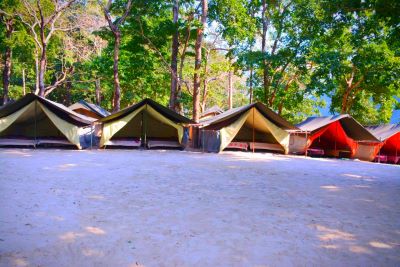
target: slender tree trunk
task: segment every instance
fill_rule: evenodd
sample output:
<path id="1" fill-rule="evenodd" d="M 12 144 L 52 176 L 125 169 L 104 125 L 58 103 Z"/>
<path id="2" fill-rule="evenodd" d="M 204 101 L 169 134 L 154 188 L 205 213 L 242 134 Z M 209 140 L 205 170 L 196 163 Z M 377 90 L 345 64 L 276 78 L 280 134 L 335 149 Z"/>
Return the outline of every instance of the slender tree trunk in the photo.
<path id="1" fill-rule="evenodd" d="M 67 81 L 65 85 L 66 91 L 65 98 L 65 102 L 66 106 L 70 106 L 72 101 L 71 100 L 71 93 L 72 85 L 71 81 Z"/>
<path id="2" fill-rule="evenodd" d="M 12 48 L 8 45 L 5 50 L 4 59 L 3 81 L 3 105 L 7 104 L 7 103 L 9 99 L 9 89 L 11 73 L 12 63 Z M 10 41 L 11 37 L 13 30 L 13 19 L 9 19 L 5 21 L 6 27 L 6 38 Z"/>
<path id="3" fill-rule="evenodd" d="M 250 86 L 249 91 L 249 103 L 252 104 L 253 102 L 253 68 L 251 65 L 250 72 L 250 84 L 249 88 Z"/>
<path id="4" fill-rule="evenodd" d="M 22 75 L 23 89 L 23 95 L 26 95 L 26 81 L 25 74 L 25 70 L 23 67 L 22 71 Z"/>
<path id="5" fill-rule="evenodd" d="M 229 109 L 232 109 L 233 105 L 232 101 L 233 97 L 233 82 L 232 71 L 229 71 L 228 76 L 228 105 Z"/>
<path id="6" fill-rule="evenodd" d="M 195 122 L 199 122 L 200 114 L 199 110 L 200 108 L 200 73 L 202 53 L 201 50 L 203 41 L 204 29 L 206 25 L 207 16 L 208 12 L 208 0 L 201 0 L 202 7 L 201 24 L 200 28 L 197 29 L 197 36 L 195 46 L 195 61 L 193 91 L 193 119 Z"/>
<path id="7" fill-rule="evenodd" d="M 38 79 L 39 85 L 39 96 L 44 97 L 45 95 L 45 76 L 47 60 L 47 56 L 46 54 L 47 50 L 47 46 L 46 44 L 42 44 L 41 55 L 39 65 L 39 81 Z"/>
<path id="8" fill-rule="evenodd" d="M 174 2 L 173 9 L 173 22 L 176 28 L 173 37 L 172 41 L 171 62 L 171 79 L 170 98 L 169 105 L 170 109 L 174 110 L 178 112 L 179 112 L 179 108 L 177 104 L 178 100 L 178 92 L 177 88 L 178 84 L 177 61 L 179 46 L 179 31 L 178 27 L 179 5 L 179 0 L 175 0 Z"/>
<path id="9" fill-rule="evenodd" d="M 35 94 L 38 95 L 39 93 L 39 53 L 37 47 L 35 49 Z"/>
<path id="10" fill-rule="evenodd" d="M 205 111 L 207 99 L 208 93 L 208 82 L 206 78 L 205 78 L 203 82 L 203 95 L 200 106 L 201 110 L 200 113 L 201 111 L 201 113 Z"/>
<path id="11" fill-rule="evenodd" d="M 118 70 L 119 58 L 120 38 L 121 38 L 119 30 L 114 33 L 115 42 L 114 47 L 114 63 L 113 67 L 114 81 L 114 85 L 113 106 L 113 112 L 121 110 L 120 109 L 120 95 L 121 97 L 120 84 Z"/>
<path id="12" fill-rule="evenodd" d="M 264 97 L 264 101 L 267 103 L 269 96 L 269 82 L 267 63 L 265 58 L 266 54 L 266 49 L 267 33 L 268 27 L 269 25 L 267 15 L 266 17 L 267 7 L 266 0 L 263 0 L 262 3 L 262 46 L 263 64 L 263 77 Z"/>
<path id="13" fill-rule="evenodd" d="M 101 101 L 101 90 L 100 79 L 97 78 L 95 81 L 95 87 L 96 103 L 98 105 L 100 105 Z"/>

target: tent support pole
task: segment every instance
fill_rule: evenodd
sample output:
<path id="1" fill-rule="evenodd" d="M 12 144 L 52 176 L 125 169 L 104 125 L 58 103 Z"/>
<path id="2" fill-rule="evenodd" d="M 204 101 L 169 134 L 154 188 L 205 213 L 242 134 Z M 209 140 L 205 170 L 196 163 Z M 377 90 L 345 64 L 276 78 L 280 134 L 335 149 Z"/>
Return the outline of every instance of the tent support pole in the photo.
<path id="1" fill-rule="evenodd" d="M 35 100 L 35 107 L 34 122 L 34 137 L 35 139 L 34 148 L 36 148 L 37 140 L 37 100 Z"/>
<path id="2" fill-rule="evenodd" d="M 252 153 L 256 152 L 255 151 L 255 146 L 254 144 L 255 140 L 255 136 L 254 121 L 254 109 L 255 109 L 253 106 L 252 113 L 252 144 L 253 142 Z"/>
<path id="3" fill-rule="evenodd" d="M 336 155 L 337 147 L 337 139 L 336 139 L 338 135 L 338 124 L 337 123 L 339 122 L 336 122 L 336 130 L 335 143 L 335 147 L 334 151 L 335 149 L 335 153 Z M 338 159 L 339 157 L 339 152 L 338 154 Z"/>
<path id="4" fill-rule="evenodd" d="M 145 107 L 145 112 L 143 113 L 144 127 L 144 143 L 146 149 L 147 141 L 147 103 Z"/>
<path id="5" fill-rule="evenodd" d="M 379 149 L 378 156 L 378 163 L 380 163 L 381 157 L 381 149 Z M 379 140 L 382 142 L 382 141 L 380 138 Z"/>
<path id="6" fill-rule="evenodd" d="M 308 132 L 305 133 L 306 137 L 306 144 L 305 157 L 309 156 L 308 155 L 308 146 L 309 148 L 308 141 Z"/>
<path id="7" fill-rule="evenodd" d="M 202 135 L 201 141 L 202 141 L 201 143 L 202 149 L 203 154 L 205 150 L 204 145 L 205 147 L 204 133 L 204 129 L 199 130 L 201 131 L 201 137 Z"/>
<path id="8" fill-rule="evenodd" d="M 91 126 L 91 137 L 90 135 L 91 139 L 90 138 L 91 141 L 90 148 L 92 151 L 93 141 L 94 127 L 94 123 L 92 123 Z"/>

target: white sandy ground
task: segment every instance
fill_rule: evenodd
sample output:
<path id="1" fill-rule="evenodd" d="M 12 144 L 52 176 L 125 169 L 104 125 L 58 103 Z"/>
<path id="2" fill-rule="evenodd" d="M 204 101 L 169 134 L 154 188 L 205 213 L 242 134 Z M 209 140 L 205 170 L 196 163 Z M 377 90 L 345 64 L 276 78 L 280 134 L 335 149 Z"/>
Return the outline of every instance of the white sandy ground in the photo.
<path id="1" fill-rule="evenodd" d="M 0 266 L 386 266 L 400 266 L 400 166 L 396 166 L 343 160 L 315 159 L 291 156 L 231 152 L 218 155 L 175 151 L 95 150 L 89 151 L 0 149 Z"/>

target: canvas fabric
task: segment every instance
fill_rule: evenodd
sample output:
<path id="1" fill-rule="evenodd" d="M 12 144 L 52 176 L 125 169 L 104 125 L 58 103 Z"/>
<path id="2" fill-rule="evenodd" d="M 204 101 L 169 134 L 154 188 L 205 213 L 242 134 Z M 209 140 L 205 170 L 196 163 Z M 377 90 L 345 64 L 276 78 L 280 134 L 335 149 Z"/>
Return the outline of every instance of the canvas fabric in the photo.
<path id="1" fill-rule="evenodd" d="M 109 122 L 105 122 L 103 126 L 103 132 L 100 141 L 100 147 L 104 146 L 109 140 L 121 130 L 140 113 L 143 111 L 147 112 L 154 118 L 158 121 L 172 127 L 176 129 L 179 143 L 183 142 L 182 141 L 184 131 L 184 127 L 172 121 L 161 114 L 149 105 L 146 104 L 129 113 L 125 116 L 121 118 Z"/>

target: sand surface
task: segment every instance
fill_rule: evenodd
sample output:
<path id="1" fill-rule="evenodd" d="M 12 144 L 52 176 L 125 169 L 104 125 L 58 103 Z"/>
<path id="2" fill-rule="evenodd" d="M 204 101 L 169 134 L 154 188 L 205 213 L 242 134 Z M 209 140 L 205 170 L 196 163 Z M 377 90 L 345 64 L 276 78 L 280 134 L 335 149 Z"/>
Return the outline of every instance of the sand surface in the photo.
<path id="1" fill-rule="evenodd" d="M 105 150 L 81 151 L 0 149 L 0 266 L 400 266 L 400 166 L 396 166 L 343 160 L 317 159 L 280 155 L 227 152 L 219 155 L 176 151 L 151 151 Z"/>

